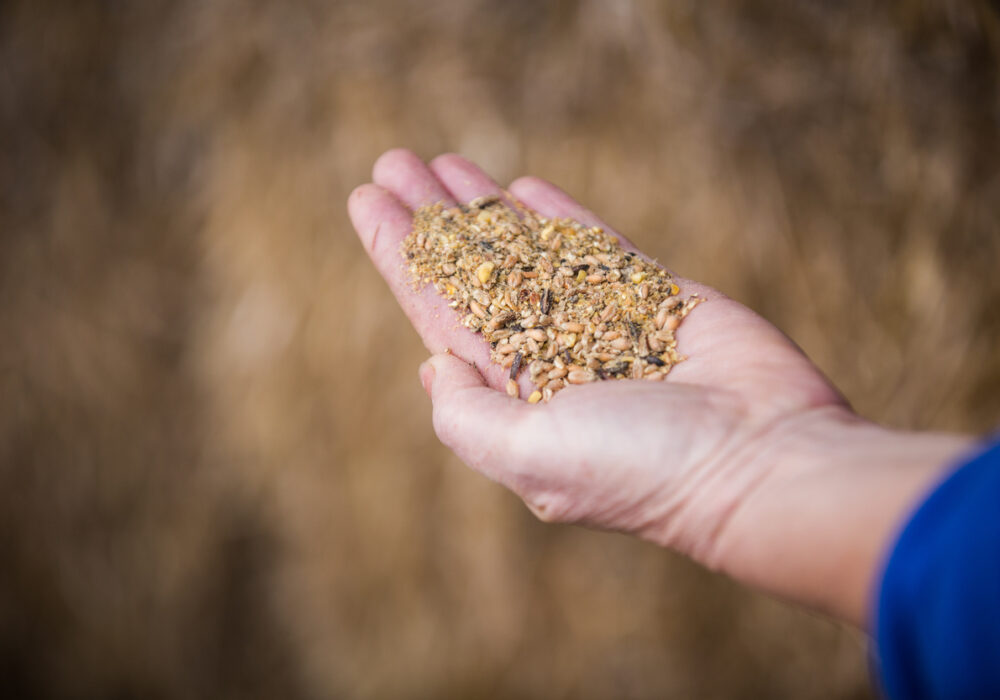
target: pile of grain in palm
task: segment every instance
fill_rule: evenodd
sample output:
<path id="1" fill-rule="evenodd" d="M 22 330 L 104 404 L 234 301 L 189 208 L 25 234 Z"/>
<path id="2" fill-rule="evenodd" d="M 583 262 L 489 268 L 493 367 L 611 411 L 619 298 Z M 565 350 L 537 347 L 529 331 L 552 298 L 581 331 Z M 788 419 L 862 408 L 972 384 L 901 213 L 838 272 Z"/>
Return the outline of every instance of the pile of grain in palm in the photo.
<path id="1" fill-rule="evenodd" d="M 582 384 L 598 380 L 625 379 L 662 380 L 682 358 L 676 350 L 675 332 L 683 319 L 700 300 L 696 295 L 683 300 L 669 273 L 620 246 L 618 239 L 597 227 L 589 227 L 572 220 L 546 218 L 518 203 L 515 210 L 498 197 L 483 197 L 463 206 L 448 208 L 441 203 L 422 207 L 415 213 L 413 229 L 400 245 L 416 286 L 432 284 L 460 315 L 462 325 L 482 334 L 491 347 L 491 359 L 511 371 L 506 390 L 512 396 L 518 396 L 517 375 L 524 369 L 537 389 L 528 396 L 528 402 L 546 401 L 569 384 Z"/>

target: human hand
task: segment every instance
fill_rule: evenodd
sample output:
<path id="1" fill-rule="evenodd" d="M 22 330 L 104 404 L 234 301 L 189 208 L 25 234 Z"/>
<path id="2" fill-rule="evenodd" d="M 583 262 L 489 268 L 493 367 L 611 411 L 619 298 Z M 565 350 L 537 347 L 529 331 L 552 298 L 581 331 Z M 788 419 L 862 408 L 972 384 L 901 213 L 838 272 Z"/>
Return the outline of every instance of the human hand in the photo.
<path id="1" fill-rule="evenodd" d="M 579 523 L 636 534 L 763 588 L 859 621 L 864 615 L 864 598 L 882 541 L 858 555 L 854 543 L 847 550 L 846 594 L 812 590 L 830 583 L 825 567 L 781 560 L 802 523 L 787 520 L 815 509 L 841 482 L 815 449 L 835 451 L 843 440 L 878 443 L 884 433 L 855 419 L 841 396 L 788 338 L 754 312 L 709 287 L 678 277 L 682 297 L 695 293 L 708 301 L 694 309 L 677 331 L 678 351 L 689 358 L 672 369 L 665 382 L 608 381 L 568 387 L 547 404 L 531 405 L 505 395 L 506 370 L 490 363 L 486 340 L 458 324 L 458 317 L 430 287 L 415 292 L 398 248 L 410 228 L 412 209 L 434 202 L 466 202 L 483 195 L 504 194 L 500 187 L 474 165 L 456 155 L 441 156 L 427 166 L 408 150 L 384 153 L 374 166 L 374 184 L 361 185 L 349 198 L 350 215 L 364 245 L 433 356 L 420 368 L 420 377 L 433 402 L 434 427 L 442 441 L 467 464 L 516 492 L 542 520 Z M 528 176 L 510 184 L 509 194 L 546 216 L 572 218 L 589 225 L 611 228 L 553 185 Z M 934 471 L 926 470 L 908 489 L 892 487 L 901 510 Z M 808 551 L 819 543 L 808 539 L 795 545 Z M 615 232 L 625 247 L 640 254 L 624 237 Z M 859 522 L 873 527 L 867 510 Z M 881 526 L 889 533 L 895 520 Z M 522 394 L 530 388 L 522 376 Z"/>

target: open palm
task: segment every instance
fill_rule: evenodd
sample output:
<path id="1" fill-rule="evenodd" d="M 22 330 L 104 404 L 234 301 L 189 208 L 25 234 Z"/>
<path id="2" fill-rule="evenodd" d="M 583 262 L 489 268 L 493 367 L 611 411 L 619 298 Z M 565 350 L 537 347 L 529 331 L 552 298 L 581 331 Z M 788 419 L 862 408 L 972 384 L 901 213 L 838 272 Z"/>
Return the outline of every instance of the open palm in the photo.
<path id="1" fill-rule="evenodd" d="M 578 522 L 637 534 L 714 565 L 716 543 L 731 514 L 771 477 L 768 461 L 755 459 L 788 421 L 817 410 L 845 410 L 842 398 L 807 359 L 779 330 L 745 307 L 704 285 L 677 277 L 682 296 L 696 293 L 708 300 L 691 312 L 677 333 L 679 351 L 690 358 L 673 369 L 665 382 L 609 381 L 568 387 L 547 404 L 529 405 L 502 392 L 507 372 L 490 362 L 487 341 L 459 325 L 455 314 L 431 288 L 414 291 L 399 252 L 400 241 L 410 231 L 413 209 L 432 202 L 466 202 L 483 195 L 504 194 L 501 188 L 476 166 L 456 155 L 444 155 L 426 165 L 409 150 L 392 150 L 383 155 L 374 166 L 373 183 L 360 186 L 349 198 L 350 216 L 365 247 L 433 356 L 421 369 L 421 377 L 434 402 L 434 424 L 440 438 L 469 465 L 517 492 L 543 520 Z M 528 176 L 509 185 L 509 194 L 546 216 L 572 218 L 589 225 L 611 228 L 555 186 Z M 636 249 L 617 232 L 625 248 Z"/>

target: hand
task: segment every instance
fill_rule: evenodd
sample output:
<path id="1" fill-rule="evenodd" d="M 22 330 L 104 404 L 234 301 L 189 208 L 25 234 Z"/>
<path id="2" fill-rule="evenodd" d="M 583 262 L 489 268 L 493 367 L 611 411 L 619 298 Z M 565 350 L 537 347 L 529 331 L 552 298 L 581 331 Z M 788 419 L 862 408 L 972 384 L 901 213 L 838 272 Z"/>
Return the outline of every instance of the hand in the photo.
<path id="1" fill-rule="evenodd" d="M 373 183 L 356 188 L 349 200 L 350 215 L 364 245 L 433 356 L 420 368 L 420 377 L 433 402 L 434 427 L 441 439 L 468 465 L 516 492 L 542 520 L 579 523 L 636 534 L 763 588 L 858 621 L 864 618 L 867 590 L 883 544 L 897 520 L 884 517 L 882 540 L 866 547 L 852 542 L 842 555 L 809 538 L 795 544 L 809 527 L 810 511 L 823 510 L 823 498 L 842 482 L 815 450 L 835 453 L 843 439 L 883 445 L 885 433 L 854 418 L 842 397 L 789 339 L 752 311 L 712 289 L 678 277 L 682 297 L 695 293 L 708 300 L 694 309 L 677 332 L 678 350 L 689 359 L 674 367 L 665 382 L 607 381 L 566 388 L 548 404 L 530 405 L 503 393 L 507 371 L 489 362 L 489 349 L 482 337 L 458 325 L 458 317 L 430 287 L 415 293 L 399 252 L 400 241 L 410 230 L 412 209 L 440 200 L 450 204 L 504 191 L 476 166 L 456 155 L 441 156 L 427 165 L 407 150 L 384 153 L 374 166 Z M 565 217 L 613 230 L 556 187 L 528 176 L 510 184 L 509 194 L 548 217 Z M 900 513 L 943 465 L 946 450 L 929 450 L 937 461 L 904 484 L 890 480 L 888 501 L 877 491 L 873 509 Z M 847 505 L 841 514 L 871 528 L 870 506 L 860 518 Z M 845 578 L 838 592 L 829 594 L 830 575 Z M 832 555 L 832 566 L 800 560 Z M 616 231 L 625 248 L 640 252 Z M 531 388 L 522 375 L 522 395 Z M 811 435 L 805 445 L 797 436 Z"/>

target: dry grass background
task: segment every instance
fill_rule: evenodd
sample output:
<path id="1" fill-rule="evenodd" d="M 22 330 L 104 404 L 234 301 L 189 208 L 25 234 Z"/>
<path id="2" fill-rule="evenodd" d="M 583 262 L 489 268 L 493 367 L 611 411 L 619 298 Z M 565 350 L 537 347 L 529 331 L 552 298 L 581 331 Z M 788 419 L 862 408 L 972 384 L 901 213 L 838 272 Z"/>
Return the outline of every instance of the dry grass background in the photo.
<path id="1" fill-rule="evenodd" d="M 768 316 L 804 347 L 865 415 L 900 426 L 984 432 L 995 424 L 1000 406 L 1000 175 L 997 15 L 985 4 L 937 1 L 768 3 L 629 0 L 355 2 L 198 0 L 88 3 L 21 0 L 0 4 L 0 671 L 7 698 L 864 697 L 869 694 L 861 637 L 712 576 L 668 553 L 618 536 L 539 524 L 509 495 L 466 470 L 436 442 L 414 370 L 425 353 L 350 231 L 343 203 L 384 148 L 407 144 L 426 157 L 454 149 L 476 159 L 501 182 L 530 171 L 561 184 L 675 269 L 718 287 Z"/>

